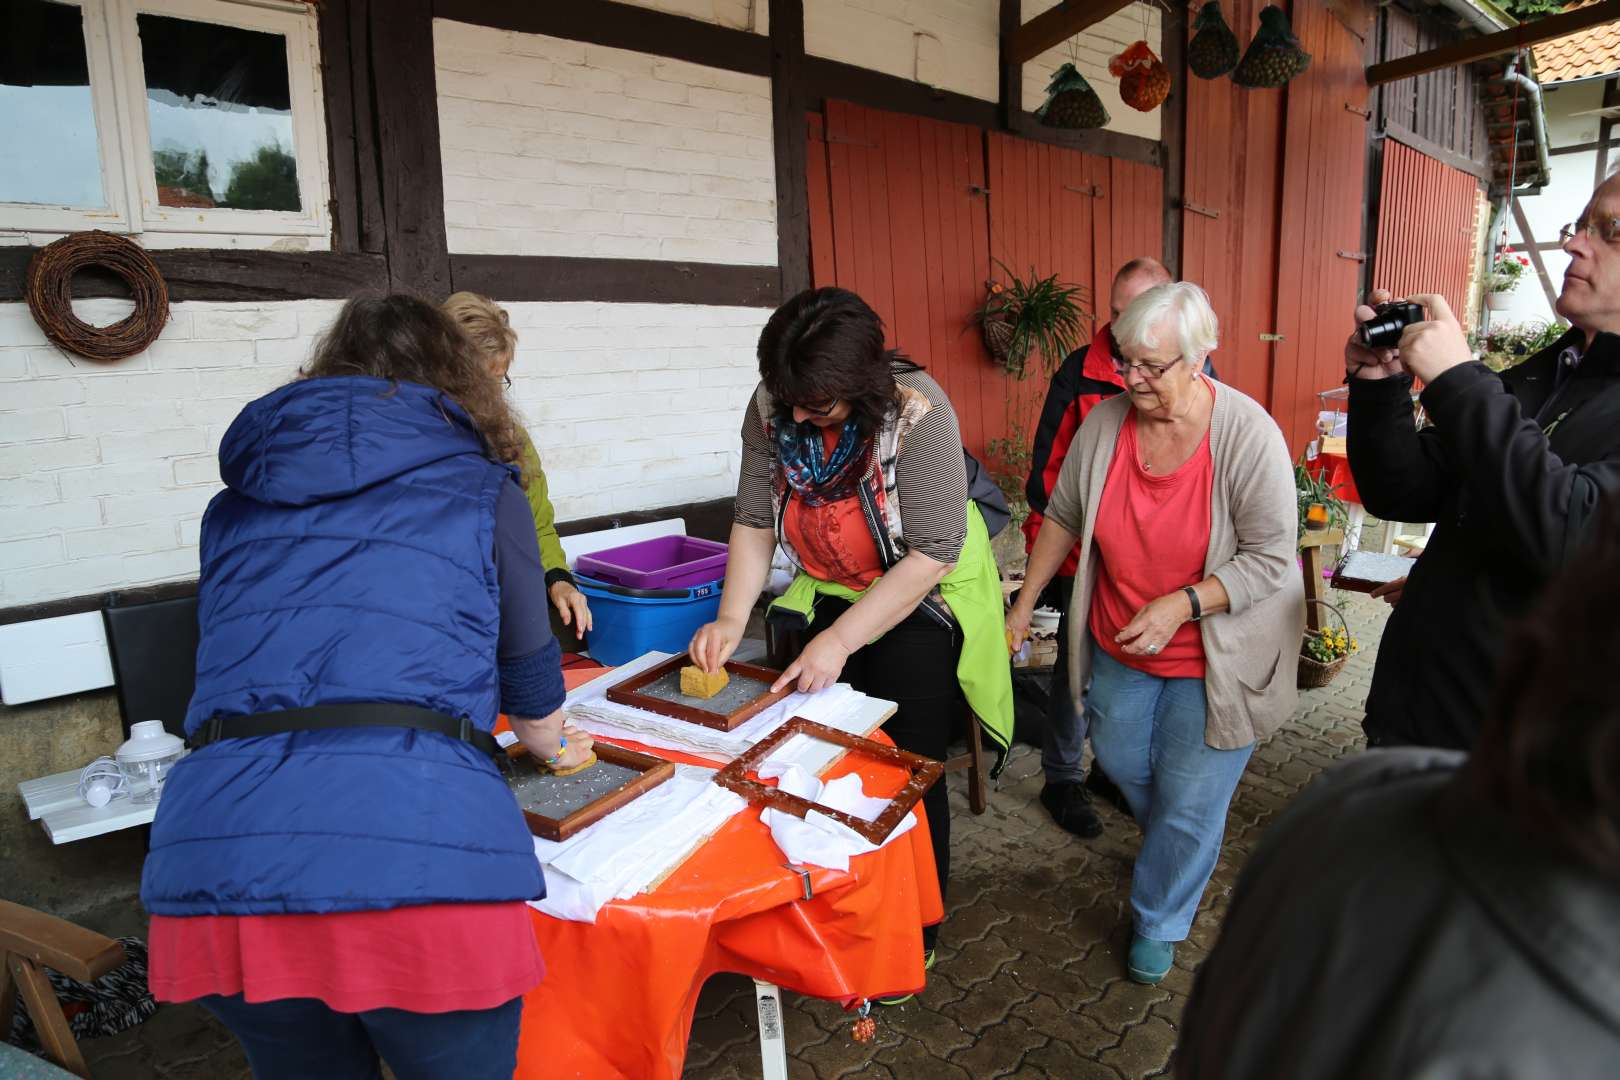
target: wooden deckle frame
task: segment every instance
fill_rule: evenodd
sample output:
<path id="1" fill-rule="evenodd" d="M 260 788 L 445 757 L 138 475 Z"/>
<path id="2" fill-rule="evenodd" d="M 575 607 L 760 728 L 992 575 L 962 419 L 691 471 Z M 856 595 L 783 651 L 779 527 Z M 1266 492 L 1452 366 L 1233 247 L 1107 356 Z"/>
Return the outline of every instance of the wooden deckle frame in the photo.
<path id="1" fill-rule="evenodd" d="M 640 776 L 559 818 L 552 818 L 526 809 L 522 811 L 533 835 L 554 841 L 564 840 L 671 778 L 675 772 L 675 764 L 649 755 L 597 741 L 592 748 L 598 761 L 620 766 L 640 772 Z M 525 747 L 519 742 L 507 750 L 517 768 L 539 768 Z"/>
<path id="2" fill-rule="evenodd" d="M 882 844 L 927 791 L 944 773 L 943 763 L 796 716 L 719 771 L 714 782 L 745 797 L 749 802 L 781 810 L 802 818 L 814 810 L 850 828 L 873 844 Z M 911 777 L 879 815 L 870 821 L 827 807 L 748 778 L 779 747 L 797 733 L 848 749 L 879 761 L 909 769 Z"/>
<path id="3" fill-rule="evenodd" d="M 607 689 L 605 695 L 608 701 L 716 729 L 731 731 L 790 694 L 793 687 L 785 687 L 778 691 L 764 693 L 729 713 L 719 713 L 640 692 L 645 687 L 693 662 L 687 654 L 681 654 L 638 673 Z M 781 675 L 779 671 L 729 660 L 723 667 L 731 674 L 757 680 L 769 686 Z"/>

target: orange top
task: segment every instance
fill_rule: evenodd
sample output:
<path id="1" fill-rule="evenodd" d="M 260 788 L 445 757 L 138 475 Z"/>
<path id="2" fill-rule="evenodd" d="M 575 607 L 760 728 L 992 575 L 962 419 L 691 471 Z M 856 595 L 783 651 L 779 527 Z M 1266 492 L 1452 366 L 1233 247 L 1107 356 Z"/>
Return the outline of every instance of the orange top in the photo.
<path id="1" fill-rule="evenodd" d="M 1148 602 L 1203 580 L 1210 532 L 1213 463 L 1207 431 L 1196 453 L 1172 473 L 1157 476 L 1142 465 L 1137 436 L 1137 419 L 1134 409 L 1122 426 L 1098 508 L 1094 536 L 1101 562 L 1089 616 L 1089 628 L 1100 646 L 1123 665 L 1163 678 L 1202 678 L 1206 670 L 1199 625 L 1189 621 L 1180 626 L 1159 654 L 1150 657 L 1126 654 L 1114 638 Z"/>
<path id="2" fill-rule="evenodd" d="M 856 591 L 864 590 L 882 574 L 882 564 L 876 542 L 866 521 L 858 496 L 853 493 L 846 498 L 820 506 L 810 506 L 801 498 L 789 497 L 783 515 L 783 533 L 798 552 L 806 573 L 819 580 L 838 583 Z M 823 429 L 824 445 L 829 456 L 836 447 L 840 431 L 837 427 Z"/>

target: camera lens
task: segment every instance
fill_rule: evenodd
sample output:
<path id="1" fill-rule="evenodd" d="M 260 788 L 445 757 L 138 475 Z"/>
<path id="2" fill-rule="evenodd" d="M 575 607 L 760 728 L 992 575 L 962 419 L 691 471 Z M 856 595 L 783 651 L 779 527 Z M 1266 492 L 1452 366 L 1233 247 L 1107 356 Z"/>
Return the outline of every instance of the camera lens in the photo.
<path id="1" fill-rule="evenodd" d="M 1398 345 L 1406 324 L 1399 314 L 1391 313 L 1378 316 L 1360 324 L 1360 337 L 1363 344 L 1370 348 L 1392 348 Z"/>

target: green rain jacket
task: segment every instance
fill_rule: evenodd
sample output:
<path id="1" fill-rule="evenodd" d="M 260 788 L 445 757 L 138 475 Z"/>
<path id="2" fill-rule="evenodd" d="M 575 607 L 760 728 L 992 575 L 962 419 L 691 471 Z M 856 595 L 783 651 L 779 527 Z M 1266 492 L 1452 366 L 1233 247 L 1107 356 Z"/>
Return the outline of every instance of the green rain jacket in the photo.
<path id="1" fill-rule="evenodd" d="M 536 448 L 527 432 L 523 430 L 522 435 L 524 447 L 521 462 L 526 497 L 533 517 L 547 586 L 554 584 L 557 580 L 573 581 L 555 524 L 554 510 L 548 496 L 547 483 Z"/>

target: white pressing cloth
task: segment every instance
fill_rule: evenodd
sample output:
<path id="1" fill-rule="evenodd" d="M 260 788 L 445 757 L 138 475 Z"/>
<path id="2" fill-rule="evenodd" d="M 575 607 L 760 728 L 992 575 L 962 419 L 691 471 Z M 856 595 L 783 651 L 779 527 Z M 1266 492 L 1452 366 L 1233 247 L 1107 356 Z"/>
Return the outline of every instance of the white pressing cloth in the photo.
<path id="1" fill-rule="evenodd" d="M 850 857 L 877 850 L 913 828 L 916 822 L 916 813 L 909 813 L 881 845 L 873 844 L 845 825 L 815 810 L 803 818 L 768 807 L 762 811 L 761 819 L 770 828 L 774 841 L 790 862 L 847 872 Z M 865 796 L 858 772 L 825 783 L 795 764 L 784 767 L 768 767 L 761 770 L 761 778 L 780 777 L 778 785 L 781 790 L 868 821 L 875 819 L 890 800 Z"/>

